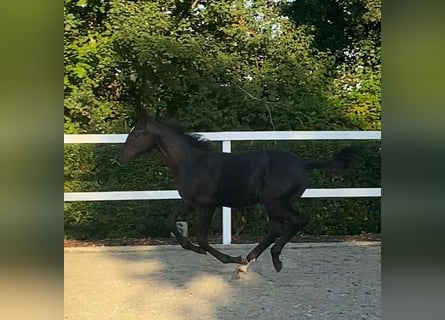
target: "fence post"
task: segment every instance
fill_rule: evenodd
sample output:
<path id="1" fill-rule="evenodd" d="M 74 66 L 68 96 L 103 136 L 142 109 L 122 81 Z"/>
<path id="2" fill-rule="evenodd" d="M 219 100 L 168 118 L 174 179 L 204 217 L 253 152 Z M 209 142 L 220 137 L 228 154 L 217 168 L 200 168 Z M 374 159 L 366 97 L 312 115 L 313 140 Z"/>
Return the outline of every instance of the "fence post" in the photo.
<path id="1" fill-rule="evenodd" d="M 222 232 L 223 236 L 222 239 L 222 244 L 227 245 L 227 244 L 231 244 L 231 208 L 227 207 L 223 207 L 222 210 Z M 222 144 L 222 151 L 225 152 L 230 153 L 231 151 L 231 142 L 230 140 L 228 141 L 223 141 Z"/>

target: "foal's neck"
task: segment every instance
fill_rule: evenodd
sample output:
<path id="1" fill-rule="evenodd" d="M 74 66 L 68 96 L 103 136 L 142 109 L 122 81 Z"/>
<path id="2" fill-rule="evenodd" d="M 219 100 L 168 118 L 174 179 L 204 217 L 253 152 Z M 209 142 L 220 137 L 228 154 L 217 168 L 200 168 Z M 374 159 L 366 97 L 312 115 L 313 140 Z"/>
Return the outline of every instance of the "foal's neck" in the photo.
<path id="1" fill-rule="evenodd" d="M 186 170 L 187 166 L 191 164 L 196 156 L 197 150 L 190 146 L 190 144 L 186 141 L 177 133 L 173 131 L 167 129 L 160 135 L 159 140 L 157 147 L 165 164 L 171 169 L 176 179 L 178 179 L 181 171 Z"/>

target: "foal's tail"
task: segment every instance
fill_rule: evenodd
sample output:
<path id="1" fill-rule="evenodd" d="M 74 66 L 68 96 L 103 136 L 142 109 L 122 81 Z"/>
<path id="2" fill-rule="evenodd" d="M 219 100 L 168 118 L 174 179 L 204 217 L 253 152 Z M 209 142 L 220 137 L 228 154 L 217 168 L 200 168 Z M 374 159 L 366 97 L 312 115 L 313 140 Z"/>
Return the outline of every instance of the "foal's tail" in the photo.
<path id="1" fill-rule="evenodd" d="M 353 145 L 340 150 L 332 159 L 324 161 L 310 161 L 306 162 L 307 169 L 317 169 L 322 172 L 334 175 L 340 175 L 347 169 L 352 165 L 358 154 L 358 147 Z"/>

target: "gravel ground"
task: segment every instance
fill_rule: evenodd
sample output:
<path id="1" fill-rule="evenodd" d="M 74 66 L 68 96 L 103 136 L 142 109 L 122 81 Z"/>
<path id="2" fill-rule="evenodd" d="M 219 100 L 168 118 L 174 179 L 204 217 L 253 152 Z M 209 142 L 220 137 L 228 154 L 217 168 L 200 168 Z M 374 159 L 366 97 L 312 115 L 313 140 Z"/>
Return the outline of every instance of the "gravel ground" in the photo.
<path id="1" fill-rule="evenodd" d="M 247 274 L 236 277 L 233 272 L 237 265 L 224 265 L 209 255 L 200 255 L 183 249 L 177 245 L 166 246 L 85 247 L 65 248 L 65 286 L 64 295 L 65 319 L 73 320 L 142 319 L 180 320 L 191 319 L 253 319 L 315 319 L 319 320 L 352 319 L 380 319 L 381 310 L 380 295 L 380 242 L 345 242 L 341 243 L 289 243 L 282 252 L 283 269 L 279 274 L 274 271 L 268 249 L 250 268 Z M 254 245 L 249 243 L 225 246 L 215 245 L 230 254 L 245 256 Z"/>

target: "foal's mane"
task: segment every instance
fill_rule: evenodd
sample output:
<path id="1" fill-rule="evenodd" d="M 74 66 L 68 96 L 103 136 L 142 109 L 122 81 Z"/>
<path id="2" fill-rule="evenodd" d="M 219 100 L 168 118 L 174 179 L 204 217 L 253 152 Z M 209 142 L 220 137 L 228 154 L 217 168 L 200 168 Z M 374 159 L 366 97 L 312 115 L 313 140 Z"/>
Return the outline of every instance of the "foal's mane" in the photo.
<path id="1" fill-rule="evenodd" d="M 188 133 L 181 125 L 176 122 L 172 120 L 163 120 L 155 119 L 150 117 L 146 119 L 147 123 L 155 123 L 161 127 L 165 127 L 173 131 L 187 141 L 188 144 L 194 148 L 206 151 L 210 151 L 214 150 L 212 145 L 210 141 L 202 137 L 201 135 L 197 134 Z"/>

